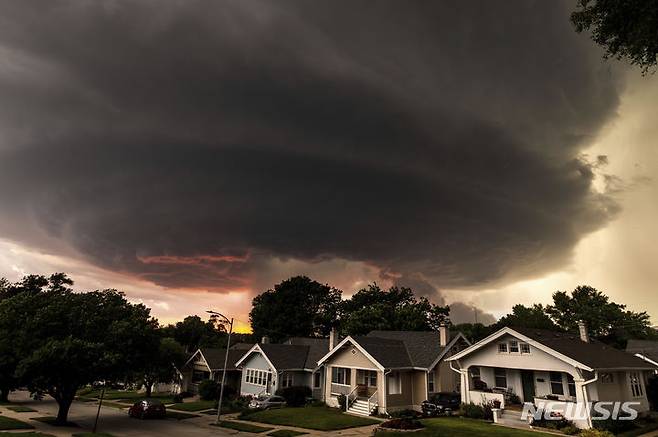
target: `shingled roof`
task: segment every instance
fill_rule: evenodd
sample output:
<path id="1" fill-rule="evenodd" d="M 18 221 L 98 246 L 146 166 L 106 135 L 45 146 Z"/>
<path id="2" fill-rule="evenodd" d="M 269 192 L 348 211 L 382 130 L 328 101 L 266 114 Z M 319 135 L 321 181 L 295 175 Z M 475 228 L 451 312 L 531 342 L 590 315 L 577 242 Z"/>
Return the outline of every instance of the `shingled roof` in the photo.
<path id="1" fill-rule="evenodd" d="M 316 338 L 293 337 L 289 339 L 283 344 L 259 343 L 258 346 L 266 357 L 277 370 L 314 370 L 317 366 L 317 362 L 328 350 L 329 344 L 328 339 Z M 246 355 L 245 351 L 241 351 L 243 356 Z"/>
<path id="2" fill-rule="evenodd" d="M 658 341 L 652 340 L 640 340 L 630 339 L 627 344 L 626 351 L 633 354 L 640 354 L 655 362 L 658 362 Z"/>
<path id="3" fill-rule="evenodd" d="M 224 368 L 224 364 L 226 349 L 212 348 L 201 348 L 200 350 L 208 365 L 211 370 L 221 370 Z M 245 351 L 240 349 L 229 349 L 227 366 L 226 370 L 237 370 L 235 363 L 241 358 Z"/>

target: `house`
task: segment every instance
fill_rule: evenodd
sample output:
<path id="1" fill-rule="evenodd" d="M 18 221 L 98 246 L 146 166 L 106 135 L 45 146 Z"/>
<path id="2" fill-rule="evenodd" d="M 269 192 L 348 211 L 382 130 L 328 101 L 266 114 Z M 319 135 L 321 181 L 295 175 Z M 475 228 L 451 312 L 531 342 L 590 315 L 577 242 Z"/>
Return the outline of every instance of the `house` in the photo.
<path id="1" fill-rule="evenodd" d="M 503 409 L 515 403 L 526 402 L 532 403 L 538 408 L 543 409 L 551 402 L 550 407 L 568 411 L 580 411 L 580 417 L 574 418 L 575 425 L 582 428 L 590 428 L 592 424 L 592 412 L 587 402 L 630 401 L 639 403 L 634 407 L 638 412 L 647 411 L 649 407 L 646 394 L 646 379 L 655 366 L 628 353 L 621 351 L 589 338 L 585 325 L 581 323 L 579 334 L 553 332 L 547 330 L 505 327 L 447 359 L 460 376 L 462 402 L 480 404 L 498 401 Z"/>
<path id="2" fill-rule="evenodd" d="M 448 328 L 444 326 L 438 331 L 423 332 L 405 331 L 373 331 L 365 336 L 347 336 L 328 353 L 319 360 L 318 364 L 325 367 L 324 401 L 331 406 L 339 406 L 339 398 L 342 394 L 347 397 L 347 410 L 355 414 L 368 415 L 377 409 L 381 413 L 389 413 L 396 410 L 411 409 L 420 410 L 420 405 L 431 394 L 437 392 L 455 391 L 459 386 L 459 380 L 444 362 L 445 358 L 471 344 L 460 333 L 450 341 Z"/>
<path id="3" fill-rule="evenodd" d="M 210 379 L 221 382 L 224 368 L 226 349 L 214 348 L 201 348 L 194 352 L 190 357 L 185 364 L 178 369 L 179 381 L 174 391 L 179 392 L 183 392 L 198 393 L 198 386 L 202 381 Z M 229 348 L 226 372 L 226 387 L 230 387 L 239 392 L 240 388 L 241 372 L 235 365 L 245 352 L 246 348 L 252 347 L 252 344 L 243 343 L 239 343 Z"/>
<path id="4" fill-rule="evenodd" d="M 305 338 L 297 337 L 291 338 L 282 344 L 272 344 L 265 336 L 262 342 L 245 351 L 235 364 L 242 369 L 241 394 L 256 396 L 264 394 L 274 394 L 278 389 L 293 386 L 307 386 L 311 388 L 314 399 L 322 399 L 323 373 L 317 362 L 329 349 L 329 340 L 324 338 Z"/>
<path id="5" fill-rule="evenodd" d="M 633 354 L 638 357 L 655 366 L 658 367 L 658 341 L 652 340 L 640 340 L 630 339 L 627 344 L 626 351 Z"/>

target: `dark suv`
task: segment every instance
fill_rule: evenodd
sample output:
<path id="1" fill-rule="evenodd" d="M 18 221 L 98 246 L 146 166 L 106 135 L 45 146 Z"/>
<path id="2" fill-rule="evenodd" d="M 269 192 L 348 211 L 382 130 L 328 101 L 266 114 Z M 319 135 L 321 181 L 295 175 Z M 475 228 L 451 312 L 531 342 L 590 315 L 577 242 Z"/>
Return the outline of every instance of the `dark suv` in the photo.
<path id="1" fill-rule="evenodd" d="M 453 392 L 443 392 L 432 395 L 428 400 L 422 402 L 421 407 L 423 415 L 431 417 L 432 416 L 437 416 L 443 414 L 448 414 L 452 411 L 458 410 L 461 402 L 461 397 L 459 393 Z"/>

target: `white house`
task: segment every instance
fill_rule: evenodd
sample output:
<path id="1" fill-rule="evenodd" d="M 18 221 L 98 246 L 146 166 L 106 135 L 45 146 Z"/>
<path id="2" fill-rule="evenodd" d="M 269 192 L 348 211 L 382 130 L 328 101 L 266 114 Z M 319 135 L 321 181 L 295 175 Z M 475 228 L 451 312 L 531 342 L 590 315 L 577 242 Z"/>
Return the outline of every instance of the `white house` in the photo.
<path id="1" fill-rule="evenodd" d="M 649 407 L 646 394 L 646 379 L 656 367 L 632 355 L 588 338 L 585 326 L 581 325 L 580 334 L 562 333 L 536 329 L 504 328 L 449 358 L 454 370 L 460 375 L 462 402 L 480 404 L 498 400 L 503 408 L 514 402 L 531 402 L 539 408 L 554 400 L 563 408 L 584 407 L 588 402 L 631 401 L 639 403 L 633 408 L 640 412 L 647 411 Z M 575 424 L 582 428 L 592 427 L 592 411 L 587 408 L 581 419 L 574 420 Z"/>
<path id="2" fill-rule="evenodd" d="M 322 391 L 324 374 L 317 362 L 329 349 L 329 340 L 321 338 L 307 338 L 295 337 L 290 339 L 283 344 L 271 344 L 265 337 L 261 343 L 255 345 L 250 349 L 237 361 L 236 366 L 242 369 L 241 394 L 255 396 L 267 394 L 274 394 L 278 389 L 293 386 L 305 386 L 310 387 L 314 398 L 322 400 Z"/>

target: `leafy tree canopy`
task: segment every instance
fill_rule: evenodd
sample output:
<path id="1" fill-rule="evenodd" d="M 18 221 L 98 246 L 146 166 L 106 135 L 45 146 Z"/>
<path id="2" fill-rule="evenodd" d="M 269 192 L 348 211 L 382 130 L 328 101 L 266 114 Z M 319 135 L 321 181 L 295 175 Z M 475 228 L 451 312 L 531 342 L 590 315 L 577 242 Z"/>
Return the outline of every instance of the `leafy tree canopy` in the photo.
<path id="1" fill-rule="evenodd" d="M 535 304 L 529 307 L 517 303 L 512 309 L 512 313 L 502 317 L 498 322 L 493 325 L 494 331 L 503 327 L 514 327 L 535 328 L 553 330 L 558 330 L 560 329 L 553 321 L 547 313 L 545 307 L 541 304 Z"/>
<path id="2" fill-rule="evenodd" d="M 275 285 L 274 289 L 266 291 L 253 299 L 250 320 L 254 336 L 258 338 L 267 335 L 274 341 L 278 341 L 290 336 L 324 336 L 328 334 L 336 318 L 341 300 L 341 291 L 328 285 L 319 283 L 305 276 L 296 276 Z"/>
<path id="3" fill-rule="evenodd" d="M 442 323 L 449 323 L 449 307 L 435 305 L 431 303 L 424 297 L 416 299 L 411 289 L 403 287 L 392 287 L 387 291 L 383 290 L 376 284 L 371 284 L 366 288 L 359 291 L 341 304 L 341 317 L 340 324 L 341 332 L 345 335 L 364 335 L 373 330 L 437 330 Z"/>
<path id="4" fill-rule="evenodd" d="M 572 13 L 571 20 L 577 32 L 590 31 L 593 41 L 605 48 L 605 58 L 628 59 L 632 65 L 638 65 L 644 73 L 655 67 L 658 53 L 658 2 L 654 0 L 578 0 L 577 10 Z"/>
<path id="5" fill-rule="evenodd" d="M 187 354 L 195 352 L 198 348 L 205 347 L 225 347 L 227 336 L 225 333 L 225 327 L 216 320 L 216 316 L 212 316 L 209 320 L 205 322 L 197 315 L 184 317 L 185 319 L 173 325 L 169 325 L 161 329 L 164 337 L 171 337 L 184 347 Z"/>

